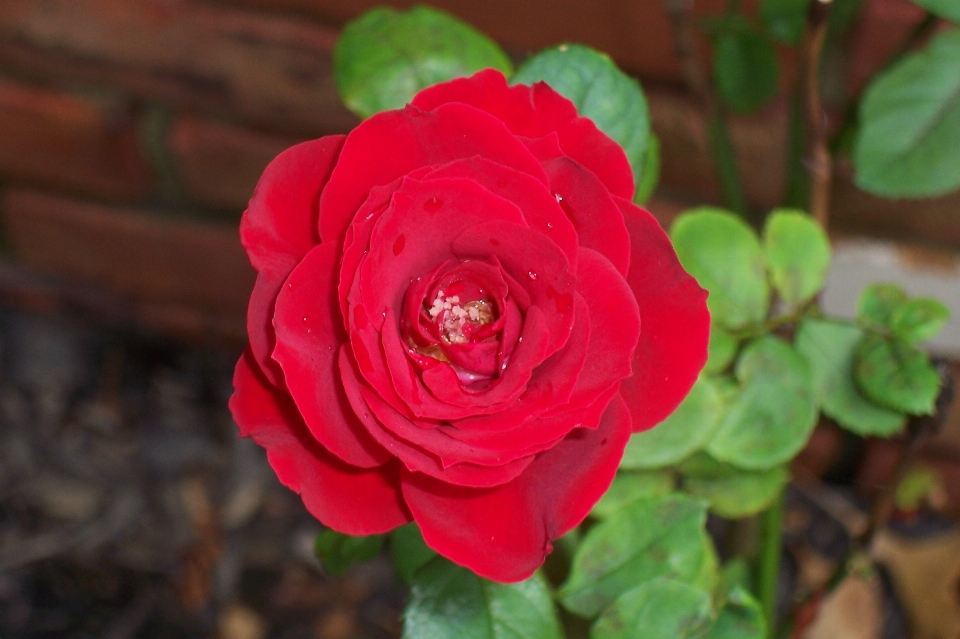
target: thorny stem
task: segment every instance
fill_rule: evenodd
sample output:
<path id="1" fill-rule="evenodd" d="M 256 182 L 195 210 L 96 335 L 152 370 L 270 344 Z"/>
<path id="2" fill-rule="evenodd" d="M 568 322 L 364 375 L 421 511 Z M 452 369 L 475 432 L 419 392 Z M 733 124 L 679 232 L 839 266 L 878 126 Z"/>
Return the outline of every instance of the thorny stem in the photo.
<path id="1" fill-rule="evenodd" d="M 785 505 L 784 495 L 782 492 L 773 504 L 762 516 L 762 544 L 758 570 L 758 595 L 767 625 L 767 637 L 771 639 L 777 636 L 777 606 L 779 577 L 782 549 L 782 530 Z"/>
<path id="2" fill-rule="evenodd" d="M 806 162 L 810 177 L 810 213 L 825 230 L 828 225 L 833 166 L 827 138 L 826 128 L 820 93 L 820 60 L 827 32 L 829 15 L 833 0 L 814 0 L 811 6 L 803 39 L 800 74 L 803 91 L 803 103 L 808 136 L 808 145 Z"/>
<path id="3" fill-rule="evenodd" d="M 721 107 L 699 63 L 696 46 L 694 26 L 692 16 L 693 0 L 662 0 L 673 25 L 675 51 L 680 61 L 685 83 L 688 89 L 695 97 L 706 119 L 714 167 L 727 206 L 743 216 L 747 215 L 747 204 L 738 170 L 733 146 Z"/>

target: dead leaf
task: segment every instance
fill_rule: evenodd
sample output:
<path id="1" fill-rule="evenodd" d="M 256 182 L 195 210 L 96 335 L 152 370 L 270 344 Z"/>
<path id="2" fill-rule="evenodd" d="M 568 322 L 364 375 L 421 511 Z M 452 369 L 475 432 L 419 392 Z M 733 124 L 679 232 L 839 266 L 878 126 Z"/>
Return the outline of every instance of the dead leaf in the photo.
<path id="1" fill-rule="evenodd" d="M 850 574 L 825 598 L 815 619 L 804 636 L 804 639 L 880 639 L 882 626 L 882 593 L 879 579 L 871 572 L 856 571 Z"/>
<path id="2" fill-rule="evenodd" d="M 960 639 L 960 542 L 960 530 L 945 534 L 916 540 L 901 538 L 887 531 L 879 533 L 873 545 L 872 553 L 877 562 L 885 566 L 889 572 L 896 593 L 903 604 L 910 620 L 914 639 Z"/>

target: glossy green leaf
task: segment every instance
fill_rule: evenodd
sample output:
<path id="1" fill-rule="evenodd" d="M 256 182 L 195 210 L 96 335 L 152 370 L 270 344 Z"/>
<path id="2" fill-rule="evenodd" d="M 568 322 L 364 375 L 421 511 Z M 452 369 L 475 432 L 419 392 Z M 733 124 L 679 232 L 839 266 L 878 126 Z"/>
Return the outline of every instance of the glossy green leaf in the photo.
<path id="1" fill-rule="evenodd" d="M 871 285 L 864 289 L 858 301 L 857 314 L 858 321 L 865 327 L 877 330 L 889 329 L 891 324 L 894 311 L 899 307 L 907 302 L 907 296 L 904 290 L 896 285 L 881 283 Z"/>
<path id="2" fill-rule="evenodd" d="M 730 404 L 717 430 L 706 449 L 714 458 L 747 469 L 758 470 L 771 468 L 788 461 L 802 449 L 816 423 L 818 414 L 811 372 L 806 359 L 783 341 L 772 336 L 765 336 L 754 341 L 745 348 L 737 363 L 735 374 L 742 388 Z"/>
<path id="3" fill-rule="evenodd" d="M 922 7 L 933 14 L 951 21 L 960 24 L 960 3 L 955 0 L 911 0 L 916 4 Z"/>
<path id="4" fill-rule="evenodd" d="M 611 486 L 601 499 L 596 503 L 591 512 L 592 516 L 599 519 L 606 519 L 639 501 L 663 496 L 673 491 L 675 482 L 673 476 L 670 472 L 619 471 L 616 476 Z"/>
<path id="5" fill-rule="evenodd" d="M 856 348 L 865 335 L 864 330 L 849 323 L 819 320 L 805 320 L 798 329 L 795 344 L 798 351 L 805 356 L 810 364 L 816 390 L 823 412 L 843 427 L 859 435 L 888 437 L 899 432 L 906 423 L 906 416 L 899 412 L 889 410 L 867 399 L 860 391 L 854 377 L 854 364 Z"/>
<path id="6" fill-rule="evenodd" d="M 593 120 L 597 127 L 623 147 L 633 169 L 635 181 L 638 185 L 644 183 L 646 177 L 643 173 L 646 166 L 651 130 L 647 101 L 638 82 L 621 71 L 607 55 L 582 45 L 564 44 L 543 51 L 525 60 L 511 79 L 512 83 L 532 84 L 543 80 L 562 95 L 574 102 L 580 114 Z"/>
<path id="7" fill-rule="evenodd" d="M 885 197 L 934 197 L 960 188 L 960 90 L 960 30 L 955 28 L 938 33 L 926 49 L 906 56 L 887 70 L 877 75 L 867 87 L 860 109 L 860 127 L 853 157 L 856 168 L 856 183 L 865 191 Z"/>
<path id="8" fill-rule="evenodd" d="M 936 299 L 928 298 L 916 298 L 894 308 L 890 320 L 890 328 L 897 337 L 908 343 L 913 344 L 923 342 L 935 336 L 949 320 L 950 313 L 947 307 Z"/>
<path id="9" fill-rule="evenodd" d="M 411 583 L 417 570 L 437 556 L 436 552 L 429 548 L 424 541 L 418 525 L 414 522 L 397 528 L 391 532 L 389 537 L 390 549 L 397 572 L 406 583 Z"/>
<path id="10" fill-rule="evenodd" d="M 760 15 L 767 32 L 772 38 L 782 43 L 796 46 L 801 42 L 811 1 L 812 0 L 763 0 L 760 9 Z"/>
<path id="11" fill-rule="evenodd" d="M 761 35 L 750 32 L 723 33 L 717 37 L 714 49 L 714 78 L 718 95 L 731 110 L 742 113 L 753 112 L 764 106 L 776 95 L 779 85 L 779 68 L 776 53 L 771 44 Z"/>
<path id="12" fill-rule="evenodd" d="M 619 467 L 627 469 L 648 469 L 665 467 L 679 462 L 705 445 L 716 429 L 723 411 L 723 403 L 721 395 L 713 381 L 705 377 L 697 381 L 686 398 L 672 414 L 652 429 L 631 435 Z"/>
<path id="13" fill-rule="evenodd" d="M 767 217 L 763 234 L 764 249 L 773 286 L 783 300 L 791 306 L 796 307 L 810 300 L 823 288 L 831 259 L 831 249 L 826 233 L 810 216 L 800 211 L 786 210 L 775 210 Z"/>
<path id="14" fill-rule="evenodd" d="M 763 254 L 757 234 L 733 213 L 710 207 L 703 207 L 681 214 L 672 225 L 670 235 L 682 265 L 710 294 L 707 302 L 714 324 L 729 329 L 738 329 L 763 322 L 769 306 L 770 294 L 766 279 Z"/>
<path id="15" fill-rule="evenodd" d="M 344 573 L 355 563 L 368 561 L 376 557 L 382 549 L 385 538 L 381 535 L 363 536 L 349 536 L 330 529 L 325 529 L 317 535 L 314 544 L 314 552 L 328 574 L 336 576 Z"/>
<path id="16" fill-rule="evenodd" d="M 739 345 L 739 341 L 732 335 L 718 326 L 712 325 L 708 345 L 708 360 L 704 368 L 704 373 L 711 375 L 721 373 L 727 369 L 733 361 L 736 355 Z"/>
<path id="17" fill-rule="evenodd" d="M 338 89 L 347 107 L 363 118 L 385 110 L 404 107 L 419 90 L 437 83 L 470 75 L 484 68 L 497 68 L 509 76 L 512 71 L 510 60 L 497 44 L 483 34 L 450 15 L 427 6 L 417 6 L 405 12 L 386 7 L 372 9 L 344 27 L 334 52 L 334 72 Z"/>
<path id="18" fill-rule="evenodd" d="M 621 594 L 639 584 L 659 576 L 666 576 L 688 581 L 700 578 L 709 550 L 705 544 L 706 503 L 677 493 L 660 498 L 640 501 L 592 527 L 585 536 L 574 557 L 569 577 L 558 593 L 561 602 L 568 610 L 584 617 L 594 617 Z"/>
<path id="19" fill-rule="evenodd" d="M 712 616 L 710 595 L 706 591 L 686 583 L 670 579 L 659 578 L 648 582 L 626 592 L 605 610 L 592 627 L 590 634 L 590 639 L 701 639 L 707 636 L 711 623 Z"/>
<path id="20" fill-rule="evenodd" d="M 679 470 L 683 478 L 683 488 L 688 492 L 709 502 L 711 510 L 720 516 L 732 519 L 746 517 L 763 511 L 777 498 L 791 477 L 785 465 L 759 471 L 748 471 L 715 460 L 706 454 L 698 454 L 680 465 Z"/>
<path id="21" fill-rule="evenodd" d="M 940 377 L 925 353 L 899 339 L 890 339 L 878 334 L 868 334 L 857 347 L 855 368 L 857 382 L 866 396 L 875 402 L 890 409 L 911 414 L 933 414 L 940 387 Z"/>
<path id="22" fill-rule="evenodd" d="M 636 193 L 634 199 L 634 203 L 641 206 L 645 204 L 653 194 L 659 182 L 661 167 L 661 159 L 660 142 L 656 135 L 651 131 L 643 166 L 637 181 Z"/>
<path id="23" fill-rule="evenodd" d="M 761 606 L 748 591 L 740 587 L 734 587 L 728 595 L 726 601 L 721 608 L 708 634 L 706 639 L 764 639 L 766 635 L 766 624 Z"/>
<path id="24" fill-rule="evenodd" d="M 514 584 L 502 584 L 483 579 L 468 570 L 439 557 L 432 560 L 417 572 L 414 578 L 409 602 L 404 613 L 403 639 L 562 639 L 562 632 L 547 583 L 539 573 L 522 582 Z"/>

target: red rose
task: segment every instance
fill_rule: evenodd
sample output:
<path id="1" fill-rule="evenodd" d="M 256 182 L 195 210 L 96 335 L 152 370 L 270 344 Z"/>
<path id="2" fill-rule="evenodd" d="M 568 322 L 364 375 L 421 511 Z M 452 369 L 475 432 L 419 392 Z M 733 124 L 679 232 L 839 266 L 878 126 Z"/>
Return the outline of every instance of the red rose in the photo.
<path id="1" fill-rule="evenodd" d="M 284 152 L 267 167 L 241 224 L 241 239 L 258 276 L 248 312 L 249 348 L 237 366 L 231 410 L 241 432 L 263 446 L 281 482 L 301 494 L 307 509 L 328 527 L 354 536 L 382 533 L 415 519 L 429 547 L 484 576 L 504 583 L 528 578 L 551 550 L 551 542 L 582 521 L 612 481 L 630 433 L 650 428 L 669 414 L 685 396 L 705 362 L 709 320 L 704 292 L 681 267 L 665 233 L 650 215 L 630 202 L 635 185 L 624 151 L 547 84 L 509 86 L 501 73 L 490 70 L 421 91 L 407 108 L 372 116 L 349 134 L 303 143 Z"/>

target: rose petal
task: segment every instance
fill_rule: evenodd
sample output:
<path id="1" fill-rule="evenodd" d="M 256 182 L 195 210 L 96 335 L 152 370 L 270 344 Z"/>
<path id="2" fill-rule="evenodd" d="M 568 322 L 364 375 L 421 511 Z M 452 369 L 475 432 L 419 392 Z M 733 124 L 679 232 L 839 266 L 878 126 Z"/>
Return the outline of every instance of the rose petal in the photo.
<path id="1" fill-rule="evenodd" d="M 601 179 L 611 193 L 631 199 L 635 188 L 632 170 L 626 155 L 620 146 L 596 127 L 592 120 L 577 116 L 575 105 L 544 83 L 538 82 L 532 86 L 522 85 L 509 86 L 502 72 L 490 69 L 479 72 L 468 78 L 459 79 L 422 90 L 411 103 L 425 110 L 432 110 L 445 103 L 466 103 L 499 117 L 515 135 L 526 137 L 539 137 L 556 131 L 564 153 L 589 169 Z"/>
<path id="2" fill-rule="evenodd" d="M 500 582 L 516 582 L 528 578 L 541 564 L 552 548 L 551 542 L 581 522 L 612 481 L 630 434 L 630 415 L 621 398 L 614 397 L 596 430 L 577 429 L 554 447 L 540 454 L 518 479 L 496 488 L 481 490 L 452 486 L 418 473 L 400 472 L 404 495 L 428 545 L 444 556 L 484 577 Z"/>
<path id="3" fill-rule="evenodd" d="M 495 468 L 466 463 L 445 467 L 439 457 L 395 434 L 408 426 L 417 428 L 413 423 L 401 424 L 397 421 L 405 418 L 401 415 L 392 412 L 389 405 L 381 400 L 376 392 L 371 391 L 358 376 L 354 363 L 348 353 L 348 345 L 341 349 L 339 362 L 347 396 L 354 410 L 374 438 L 400 460 L 408 469 L 428 475 L 450 484 L 477 487 L 487 487 L 497 485 L 513 479 L 531 463 L 533 458 L 517 459 Z M 388 422 L 389 428 L 379 422 L 370 403 L 377 405 L 377 411 Z"/>
<path id="4" fill-rule="evenodd" d="M 476 415 L 456 421 L 456 427 L 450 430 L 451 436 L 476 445 L 487 446 L 496 446 L 507 437 L 515 437 L 515 431 L 551 407 L 567 404 L 588 355 L 587 350 L 590 332 L 589 310 L 583 297 L 578 293 L 574 295 L 575 317 L 572 334 L 563 348 L 535 368 L 523 394 L 514 402 L 492 415 Z"/>
<path id="5" fill-rule="evenodd" d="M 565 154 L 587 168 L 599 178 L 613 195 L 628 199 L 634 196 L 635 184 L 632 170 L 625 152 L 621 146 L 599 130 L 591 119 L 579 118 L 556 130 L 560 144 Z"/>
<path id="6" fill-rule="evenodd" d="M 620 380 L 631 376 L 634 351 L 645 325 L 633 293 L 625 279 L 621 277 L 611 262 L 598 252 L 588 249 L 582 249 L 577 285 L 578 291 L 584 298 L 590 314 L 590 332 L 586 359 L 567 404 L 546 412 L 550 414 L 560 413 L 592 403 L 598 395 L 619 384 Z"/>
<path id="7" fill-rule="evenodd" d="M 526 148 L 499 120 L 487 113 L 465 104 L 445 104 L 427 113 L 412 105 L 402 110 L 382 112 L 364 121 L 349 134 L 341 152 L 339 161 L 321 197 L 319 229 L 324 242 L 342 238 L 356 211 L 373 187 L 389 183 L 421 167 L 443 164 L 456 159 L 480 156 L 531 175 L 546 184 L 546 178 L 539 164 Z"/>
<path id="8" fill-rule="evenodd" d="M 543 165 L 550 180 L 550 187 L 557 197 L 560 206 L 571 220 L 577 233 L 581 247 L 593 249 L 606 256 L 624 277 L 628 272 L 630 256 L 630 239 L 617 204 L 601 181 L 582 165 L 568 158 L 556 158 L 543 161 Z"/>
<path id="9" fill-rule="evenodd" d="M 241 241 L 258 276 L 248 309 L 247 323 L 250 345 L 256 360 L 272 384 L 282 384 L 282 371 L 270 358 L 275 342 L 272 320 L 275 298 L 288 274 L 319 239 L 316 229 L 319 198 L 337 161 L 346 136 L 338 135 L 302 143 L 284 151 L 269 164 L 262 175 L 240 223 Z"/>
<path id="10" fill-rule="evenodd" d="M 578 238 L 572 222 L 561 208 L 551 191 L 543 184 L 528 175 L 478 157 L 447 163 L 424 176 L 424 180 L 445 177 L 461 177 L 471 179 L 497 195 L 514 203 L 520 208 L 528 225 L 550 239 L 563 251 L 570 263 L 572 272 L 576 270 Z"/>
<path id="11" fill-rule="evenodd" d="M 528 137 L 539 137 L 555 130 L 578 117 L 575 105 L 546 84 L 539 81 L 532 86 L 522 85 L 509 86 L 503 73 L 494 69 L 486 69 L 466 78 L 460 78 L 422 90 L 412 99 L 412 104 L 426 111 L 433 110 L 446 103 L 465 103 L 492 114 L 504 123 L 513 134 Z"/>
<path id="12" fill-rule="evenodd" d="M 277 343 L 273 356 L 283 370 L 287 387 L 311 433 L 325 448 L 348 464 L 365 468 L 377 467 L 390 459 L 390 454 L 371 438 L 350 407 L 343 389 L 337 358 L 340 346 L 346 339 L 337 301 L 338 251 L 336 245 L 320 244 L 311 250 L 289 276 L 277 299 L 275 319 Z"/>
<path id="13" fill-rule="evenodd" d="M 621 392 L 630 407 L 635 431 L 647 430 L 664 419 L 683 401 L 707 360 L 710 318 L 706 305 L 707 294 L 681 266 L 667 235 L 653 216 L 626 200 L 617 199 L 631 236 L 632 251 L 630 271 L 627 280 L 639 304 L 642 321 L 642 328 L 633 363 L 633 376 L 623 381 Z"/>
<path id="14" fill-rule="evenodd" d="M 270 385 L 248 349 L 238 363 L 234 378 L 235 391 L 230 400 L 230 410 L 242 436 L 248 436 L 267 450 L 267 459 L 284 485 L 300 494 L 308 511 L 325 525 L 349 535 L 366 535 L 383 533 L 412 520 L 398 487 L 398 464 L 393 462 L 368 470 L 351 467 L 330 454 L 311 438 L 290 398 Z"/>

